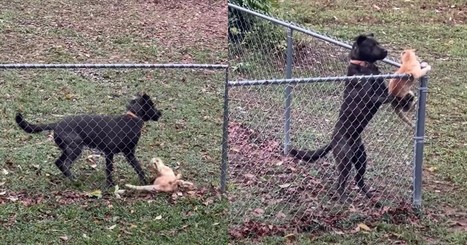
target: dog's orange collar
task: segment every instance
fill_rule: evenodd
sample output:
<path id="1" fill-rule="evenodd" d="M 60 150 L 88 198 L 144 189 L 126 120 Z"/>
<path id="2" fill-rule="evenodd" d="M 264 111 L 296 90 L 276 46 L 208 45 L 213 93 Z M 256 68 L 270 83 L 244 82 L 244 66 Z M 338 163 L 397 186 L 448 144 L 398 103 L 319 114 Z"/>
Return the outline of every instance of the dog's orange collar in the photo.
<path id="1" fill-rule="evenodd" d="M 127 111 L 127 113 L 126 114 L 134 118 L 138 118 L 138 116 L 132 112 L 131 111 Z"/>
<path id="2" fill-rule="evenodd" d="M 355 60 L 350 60 L 350 63 L 353 64 L 365 67 L 368 67 L 369 63 L 367 61 Z"/>

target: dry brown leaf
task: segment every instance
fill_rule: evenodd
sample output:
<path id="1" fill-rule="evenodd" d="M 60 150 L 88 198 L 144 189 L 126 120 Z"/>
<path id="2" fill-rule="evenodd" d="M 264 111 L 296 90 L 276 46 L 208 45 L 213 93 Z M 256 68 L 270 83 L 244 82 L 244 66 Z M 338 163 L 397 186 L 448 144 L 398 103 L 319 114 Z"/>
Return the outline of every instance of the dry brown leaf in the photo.
<path id="1" fill-rule="evenodd" d="M 65 235 L 66 236 L 60 236 L 60 239 L 64 241 L 70 240 L 69 239 L 69 237 Z"/>
<path id="2" fill-rule="evenodd" d="M 371 231 L 371 227 L 370 229 L 366 224 L 362 223 L 359 223 L 357 226 L 357 231 L 363 230 L 366 231 Z"/>

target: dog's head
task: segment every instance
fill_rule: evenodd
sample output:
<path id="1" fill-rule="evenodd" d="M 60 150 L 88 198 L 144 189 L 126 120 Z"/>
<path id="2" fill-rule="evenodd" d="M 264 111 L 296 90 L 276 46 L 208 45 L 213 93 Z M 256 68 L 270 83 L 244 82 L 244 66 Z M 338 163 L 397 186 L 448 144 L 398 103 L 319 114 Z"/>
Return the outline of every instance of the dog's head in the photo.
<path id="1" fill-rule="evenodd" d="M 350 54 L 350 58 L 354 60 L 359 60 L 368 62 L 373 63 L 379 60 L 383 60 L 388 54 L 387 50 L 380 46 L 380 44 L 374 39 L 374 35 L 371 33 L 367 35 L 360 35 L 356 37 Z"/>
<path id="2" fill-rule="evenodd" d="M 145 94 L 147 93 L 143 93 L 141 94 L 137 94 L 129 103 L 127 107 L 127 110 L 131 111 L 133 113 L 144 121 L 148 121 L 151 120 L 156 121 L 160 118 L 162 113 L 155 106 L 149 95 Z"/>

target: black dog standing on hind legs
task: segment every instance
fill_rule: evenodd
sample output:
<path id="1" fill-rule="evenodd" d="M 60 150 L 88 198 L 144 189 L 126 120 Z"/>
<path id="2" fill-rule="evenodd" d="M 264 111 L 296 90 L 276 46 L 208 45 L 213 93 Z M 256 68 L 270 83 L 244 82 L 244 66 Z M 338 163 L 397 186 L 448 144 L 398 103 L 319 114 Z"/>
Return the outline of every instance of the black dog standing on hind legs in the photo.
<path id="1" fill-rule="evenodd" d="M 313 162 L 324 156 L 331 150 L 337 165 L 338 175 L 337 191 L 340 196 L 340 201 L 346 201 L 348 197 L 345 193 L 346 183 L 353 164 L 357 170 L 355 181 L 360 190 L 366 197 L 370 198 L 373 196 L 364 182 L 364 175 L 366 170 L 367 160 L 367 156 L 361 134 L 370 121 L 382 105 L 393 101 L 395 98 L 389 95 L 384 79 L 378 79 L 358 80 L 346 81 L 343 96 L 343 102 L 340 108 L 338 120 L 335 125 L 331 142 L 323 147 L 313 151 L 292 149 L 289 154 L 296 158 L 309 162 Z M 381 47 L 372 34 L 368 35 L 360 35 L 356 38 L 349 56 L 351 60 L 347 70 L 347 76 L 362 75 L 375 75 L 380 74 L 378 67 L 374 63 L 387 57 L 387 50 Z M 399 104 L 404 104 L 410 101 L 398 101 Z"/>
<path id="2" fill-rule="evenodd" d="M 123 153 L 126 159 L 136 172 L 140 180 L 143 184 L 147 183 L 145 175 L 138 160 L 135 155 L 135 150 L 139 140 L 144 122 L 151 120 L 156 121 L 161 117 L 161 112 L 155 108 L 154 104 L 149 95 L 144 93 L 131 100 L 127 106 L 127 114 L 118 116 L 100 115 L 80 115 L 68 117 L 58 122 L 47 124 L 40 124 L 34 125 L 24 120 L 22 115 L 18 113 L 15 118 L 17 123 L 22 129 L 28 133 L 36 133 L 48 130 L 52 130 L 54 134 L 53 137 L 55 142 L 62 152 L 60 156 L 55 162 L 56 165 L 65 176 L 71 179 L 75 179 L 70 170 L 72 164 L 80 155 L 84 146 L 101 151 L 105 154 L 106 187 L 115 186 L 112 178 L 113 164 L 113 158 L 115 154 Z"/>

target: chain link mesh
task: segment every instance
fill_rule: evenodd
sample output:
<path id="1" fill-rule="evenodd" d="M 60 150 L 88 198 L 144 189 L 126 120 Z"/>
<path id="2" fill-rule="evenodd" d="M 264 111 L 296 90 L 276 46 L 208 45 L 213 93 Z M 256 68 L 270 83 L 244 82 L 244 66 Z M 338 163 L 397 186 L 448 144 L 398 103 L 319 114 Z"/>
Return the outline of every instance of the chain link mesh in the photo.
<path id="1" fill-rule="evenodd" d="M 52 193 L 62 196 L 69 192 L 82 194 L 102 189 L 106 184 L 106 175 L 105 152 L 114 152 L 112 174 L 114 183 L 123 189 L 125 184 L 140 184 L 133 156 L 139 162 L 149 184 L 154 177 L 149 169 L 151 158 L 160 157 L 166 165 L 183 174 L 183 179 L 194 182 L 198 186 L 218 185 L 219 164 L 221 160 L 222 124 L 222 110 L 221 93 L 226 69 L 216 70 L 200 69 L 188 70 L 166 69 L 149 70 L 127 69 L 111 70 L 72 69 L 68 70 L 26 70 L 16 71 L 10 70 L 1 72 L 2 94 L 0 129 L 0 160 L 3 173 L 0 177 L 1 189 L 5 191 L 4 195 L 14 195 L 27 191 L 28 195 L 48 195 Z M 15 115 L 19 111 L 28 123 L 39 125 L 45 131 L 32 134 L 24 132 L 15 121 Z M 117 200 L 110 189 L 110 193 L 116 204 L 126 205 L 138 194 L 128 190 Z M 64 173 L 70 168 L 77 180 L 69 182 L 60 169 L 54 164 L 58 158 Z M 33 125 L 25 126 L 26 130 L 33 130 Z M 156 193 L 143 197 L 152 199 Z M 106 116 L 115 116 L 114 120 Z M 144 92 L 149 98 L 142 96 Z"/>
<path id="2" fill-rule="evenodd" d="M 259 234 L 289 231 L 309 231 L 329 226 L 336 227 L 376 216 L 380 217 L 391 208 L 406 207 L 410 202 L 412 180 L 413 130 L 398 118 L 390 105 L 383 105 L 374 116 L 362 134 L 368 161 L 365 177 L 366 185 L 375 190 L 375 197 L 367 199 L 354 188 L 355 166 L 348 175 L 347 188 L 348 204 L 337 202 L 336 184 L 338 175 L 332 151 L 315 163 L 305 163 L 284 155 L 284 128 L 286 105 L 285 87 L 291 87 L 291 126 L 289 131 L 293 148 L 315 150 L 329 143 L 338 117 L 339 110 L 343 100 L 344 81 L 332 81 L 294 84 L 243 86 L 229 87 L 229 192 L 231 225 L 230 232 L 232 236 L 254 236 Z M 239 33 L 236 40 L 230 39 L 229 50 L 231 66 L 230 80 L 256 80 L 284 78 L 286 73 L 287 29 L 270 21 L 239 11 L 247 21 L 236 21 L 234 29 Z M 349 50 L 299 32 L 293 31 L 293 63 L 292 77 L 303 77 L 323 78 L 346 75 Z M 380 72 L 389 74 L 395 71 L 396 67 L 379 62 Z M 415 108 L 409 115 L 413 121 Z"/>

